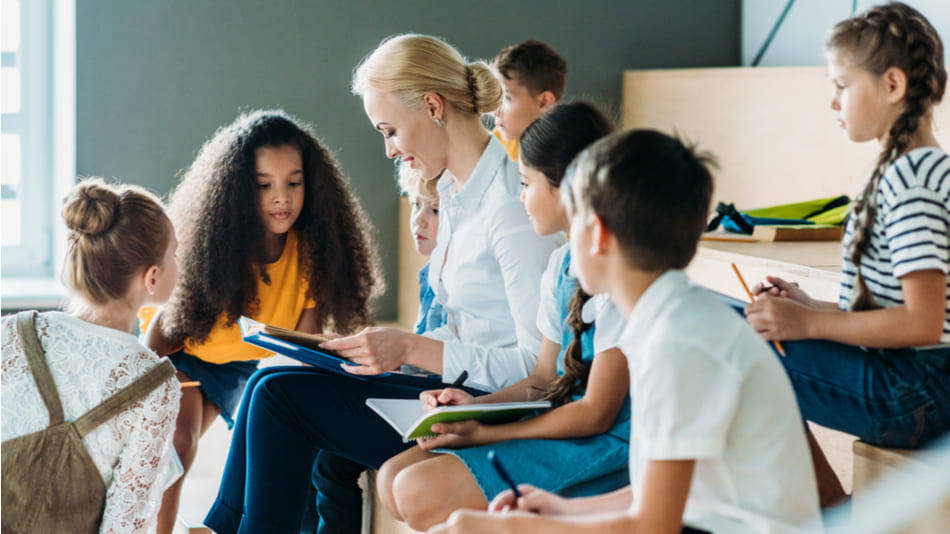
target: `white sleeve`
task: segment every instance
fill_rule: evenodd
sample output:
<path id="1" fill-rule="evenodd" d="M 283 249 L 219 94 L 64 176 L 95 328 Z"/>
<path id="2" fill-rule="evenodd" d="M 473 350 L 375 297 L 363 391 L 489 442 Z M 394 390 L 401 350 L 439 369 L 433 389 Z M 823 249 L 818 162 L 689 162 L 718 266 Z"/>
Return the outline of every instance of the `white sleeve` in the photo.
<path id="1" fill-rule="evenodd" d="M 619 347 L 622 333 L 626 323 L 622 315 L 610 299 L 608 294 L 599 294 L 593 296 L 590 300 L 596 310 L 596 314 L 594 322 L 594 331 L 593 346 L 594 354 L 598 354 L 612 348 Z"/>
<path id="2" fill-rule="evenodd" d="M 538 309 L 536 325 L 542 336 L 555 343 L 560 345 L 562 340 L 562 334 L 561 311 L 558 305 L 557 284 L 560 268 L 564 261 L 567 251 L 567 247 L 560 247 L 551 254 L 547 266 L 541 278 L 539 296 L 540 301 Z"/>
<path id="3" fill-rule="evenodd" d="M 158 512 L 164 489 L 163 478 L 177 418 L 181 393 L 177 380 L 172 376 L 143 399 L 118 416 L 123 424 L 131 427 L 126 441 L 114 468 L 113 482 L 107 490 L 103 519 L 100 528 L 100 533 L 155 533 Z"/>
<path id="4" fill-rule="evenodd" d="M 713 356 L 706 347 L 692 340 L 682 339 L 647 345 L 643 348 L 650 353 L 637 358 L 632 368 L 633 381 L 631 390 L 636 392 L 635 402 L 632 403 L 637 423 L 634 433 L 642 457 L 647 460 L 670 460 L 712 458 L 722 455 L 740 395 L 742 378 L 739 372 Z"/>
<path id="5" fill-rule="evenodd" d="M 492 217 L 489 233 L 490 246 L 501 271 L 510 314 L 514 322 L 517 347 L 496 348 L 468 345 L 456 342 L 445 342 L 443 354 L 443 380 L 452 381 L 464 370 L 468 370 L 471 383 L 482 385 L 492 391 L 508 386 L 532 374 L 536 365 L 541 335 L 535 320 L 538 312 L 540 279 L 551 254 L 564 240 L 559 236 L 540 237 L 535 233 L 520 202 L 514 201 L 504 204 Z"/>

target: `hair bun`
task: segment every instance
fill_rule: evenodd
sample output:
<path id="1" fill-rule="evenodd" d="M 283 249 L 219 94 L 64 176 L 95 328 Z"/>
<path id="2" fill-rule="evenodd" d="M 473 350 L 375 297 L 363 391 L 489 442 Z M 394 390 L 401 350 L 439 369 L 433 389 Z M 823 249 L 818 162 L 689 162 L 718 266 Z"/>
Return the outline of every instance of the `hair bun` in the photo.
<path id="1" fill-rule="evenodd" d="M 497 78 L 486 63 L 479 61 L 477 62 L 469 63 L 466 68 L 475 113 L 485 113 L 492 112 L 498 108 L 501 104 L 503 90 Z"/>
<path id="2" fill-rule="evenodd" d="M 67 226 L 71 231 L 88 236 L 93 236 L 107 231 L 114 225 L 120 203 L 120 198 L 116 191 L 101 179 L 96 178 L 85 180 L 78 185 L 66 200 L 62 213 Z"/>

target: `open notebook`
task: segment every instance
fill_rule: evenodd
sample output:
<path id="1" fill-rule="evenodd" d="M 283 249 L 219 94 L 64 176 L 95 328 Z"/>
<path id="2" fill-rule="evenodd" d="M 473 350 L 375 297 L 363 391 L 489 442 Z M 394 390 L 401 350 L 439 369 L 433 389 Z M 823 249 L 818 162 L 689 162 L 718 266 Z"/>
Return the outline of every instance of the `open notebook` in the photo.
<path id="1" fill-rule="evenodd" d="M 368 398 L 365 403 L 378 414 L 400 434 L 405 442 L 436 435 L 430 430 L 433 423 L 478 420 L 487 424 L 496 424 L 515 420 L 551 406 L 550 401 L 494 403 L 443 406 L 425 411 L 423 401 L 416 399 L 398 399 Z"/>

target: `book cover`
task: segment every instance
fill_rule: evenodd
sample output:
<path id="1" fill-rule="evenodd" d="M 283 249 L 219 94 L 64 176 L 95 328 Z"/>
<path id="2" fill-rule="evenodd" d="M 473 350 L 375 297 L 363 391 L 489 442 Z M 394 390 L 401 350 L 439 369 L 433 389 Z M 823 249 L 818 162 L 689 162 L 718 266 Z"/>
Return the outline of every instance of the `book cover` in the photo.
<path id="1" fill-rule="evenodd" d="M 309 334 L 275 327 L 261 323 L 247 317 L 242 316 L 238 321 L 242 336 L 244 342 L 281 354 L 318 368 L 337 374 L 365 381 L 378 377 L 387 377 L 390 373 L 367 376 L 357 375 L 349 373 L 342 369 L 341 364 L 358 365 L 330 352 L 319 348 L 319 344 L 328 339 L 317 334 Z"/>
<path id="2" fill-rule="evenodd" d="M 424 410 L 424 403 L 418 399 L 393 399 L 371 398 L 366 400 L 366 404 L 378 414 L 400 434 L 405 442 L 436 435 L 430 430 L 434 423 L 474 420 L 487 424 L 496 424 L 516 420 L 540 410 L 550 408 L 552 404 L 548 401 L 495 403 L 439 406 L 428 411 Z"/>

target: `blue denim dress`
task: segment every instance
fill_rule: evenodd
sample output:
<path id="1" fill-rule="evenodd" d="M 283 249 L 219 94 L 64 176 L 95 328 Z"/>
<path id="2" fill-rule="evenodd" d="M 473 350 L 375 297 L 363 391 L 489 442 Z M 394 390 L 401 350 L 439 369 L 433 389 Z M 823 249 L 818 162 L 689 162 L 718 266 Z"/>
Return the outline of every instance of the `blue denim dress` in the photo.
<path id="1" fill-rule="evenodd" d="M 629 485 L 628 458 L 630 431 L 630 400 L 628 395 L 614 423 L 606 433 L 581 439 L 548 440 L 544 439 L 514 440 L 461 449 L 438 449 L 434 452 L 452 454 L 459 458 L 469 470 L 488 501 L 508 487 L 487 461 L 487 452 L 495 449 L 515 483 L 525 483 L 569 497 L 589 496 L 608 492 Z M 574 338 L 572 330 L 566 323 L 570 302 L 578 283 L 567 273 L 571 257 L 568 251 L 560 270 L 556 290 L 561 314 L 562 336 L 557 368 L 558 375 L 564 375 L 563 360 L 568 346 Z M 595 325 L 581 335 L 584 362 L 589 363 L 594 359 L 593 342 Z M 584 390 L 572 396 L 572 401 L 583 398 Z"/>

